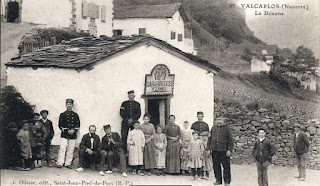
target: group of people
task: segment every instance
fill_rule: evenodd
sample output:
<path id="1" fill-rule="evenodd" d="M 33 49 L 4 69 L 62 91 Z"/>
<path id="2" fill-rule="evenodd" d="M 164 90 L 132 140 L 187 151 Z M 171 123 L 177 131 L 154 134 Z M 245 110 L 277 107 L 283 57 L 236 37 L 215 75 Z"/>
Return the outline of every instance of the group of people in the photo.
<path id="1" fill-rule="evenodd" d="M 132 168 L 132 175 L 151 175 L 155 171 L 156 175 L 175 174 L 191 174 L 191 179 L 201 181 L 202 179 L 209 180 L 209 172 L 213 169 L 216 181 L 213 185 L 221 185 L 224 180 L 224 185 L 229 185 L 231 181 L 230 162 L 234 141 L 230 128 L 226 125 L 225 118 L 221 117 L 216 118 L 213 127 L 209 131 L 209 125 L 203 121 L 204 115 L 201 111 L 197 112 L 197 121 L 189 127 L 189 122 L 185 121 L 182 128 L 176 124 L 174 115 L 169 116 L 167 125 L 163 126 L 150 123 L 151 116 L 146 113 L 143 117 L 143 123 L 138 122 L 141 115 L 140 104 L 134 100 L 135 96 L 134 91 L 128 91 L 128 100 L 123 102 L 120 108 L 120 114 L 122 118 L 121 131 L 121 136 L 116 132 L 112 132 L 110 124 L 103 126 L 106 135 L 101 139 L 96 133 L 97 127 L 93 125 L 89 126 L 89 132 L 82 137 L 79 153 L 79 167 L 76 171 L 83 171 L 85 167 L 90 167 L 93 171 L 98 169 L 99 175 L 111 174 L 114 166 L 118 166 L 121 175 L 126 177 L 127 166 L 126 155 L 128 155 L 128 163 Z M 51 121 L 47 118 L 49 111 L 43 110 L 39 114 L 35 113 L 32 120 L 24 121 L 18 133 L 16 124 L 11 122 L 5 135 L 10 141 L 5 148 L 9 158 L 8 162 L 15 162 L 21 157 L 23 170 L 41 167 L 43 154 L 46 154 L 47 165 L 50 166 L 50 147 L 54 132 Z M 74 101 L 67 98 L 66 103 L 67 110 L 60 114 L 58 126 L 61 132 L 60 146 L 57 163 L 57 168 L 64 166 L 71 169 L 71 165 L 78 132 L 80 125 L 80 117 L 72 110 Z M 252 150 L 252 155 L 257 165 L 258 181 L 259 186 L 268 186 L 267 170 L 272 158 L 276 151 L 275 146 L 266 138 L 267 130 L 261 127 L 257 132 L 257 139 Z M 304 132 L 305 128 L 302 126 L 295 136 L 294 141 L 294 147 L 296 154 L 300 181 L 304 181 L 306 176 L 306 161 L 309 144 L 307 136 Z"/>
<path id="2" fill-rule="evenodd" d="M 33 119 L 27 120 L 22 121 L 21 127 L 20 131 L 16 123 L 10 122 L 5 132 L 4 136 L 6 143 L 4 143 L 5 155 L 5 161 L 7 167 L 16 167 L 19 163 L 23 170 L 27 171 L 33 168 L 37 168 L 42 167 L 43 156 L 45 155 L 45 159 L 48 166 L 52 166 L 50 162 L 50 151 L 51 141 L 54 135 L 52 123 L 47 117 L 49 112 L 46 110 L 42 110 L 39 114 L 35 112 Z M 40 114 L 42 118 L 40 120 Z"/>

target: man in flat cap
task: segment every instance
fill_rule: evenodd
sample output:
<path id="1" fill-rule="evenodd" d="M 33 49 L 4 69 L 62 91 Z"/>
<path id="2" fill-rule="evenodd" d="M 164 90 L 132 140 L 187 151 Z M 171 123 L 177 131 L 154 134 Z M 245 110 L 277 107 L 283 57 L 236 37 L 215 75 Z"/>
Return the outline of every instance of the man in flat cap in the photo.
<path id="1" fill-rule="evenodd" d="M 61 131 L 61 140 L 60 147 L 58 155 L 57 166 L 59 168 L 61 168 L 64 164 L 66 167 L 71 169 L 71 163 L 73 158 L 73 154 L 76 142 L 77 136 L 77 131 L 79 130 L 80 126 L 80 120 L 78 114 L 73 111 L 72 110 L 74 101 L 71 99 L 67 99 L 66 102 L 66 106 L 67 110 L 65 112 L 61 113 L 59 119 L 59 123 L 58 125 Z"/>
<path id="2" fill-rule="evenodd" d="M 196 122 L 192 124 L 191 129 L 195 130 L 193 131 L 198 131 L 200 134 L 205 131 L 209 132 L 209 125 L 205 122 L 203 120 L 204 116 L 203 112 L 199 111 L 198 113 L 197 111 L 197 117 L 198 121 L 196 121 Z"/>
<path id="3" fill-rule="evenodd" d="M 138 120 L 141 116 L 141 109 L 140 104 L 136 101 L 134 100 L 135 96 L 135 94 L 133 90 L 129 91 L 128 92 L 128 96 L 129 100 L 125 101 L 121 104 L 120 113 L 121 116 L 123 120 L 122 119 L 121 131 L 121 135 L 123 142 L 123 146 L 124 152 L 127 152 L 127 138 L 129 129 L 132 130 L 133 128 L 133 121 Z"/>
<path id="4" fill-rule="evenodd" d="M 50 153 L 50 148 L 52 139 L 54 136 L 54 131 L 52 123 L 52 121 L 47 118 L 49 111 L 47 110 L 42 110 L 40 113 L 42 119 L 39 121 L 43 124 L 47 131 L 47 135 L 45 141 L 45 150 L 46 156 L 47 166 L 51 167 L 51 165 L 50 160 L 51 162 Z"/>
<path id="5" fill-rule="evenodd" d="M 294 178 L 298 178 L 299 181 L 305 181 L 306 175 L 306 169 L 307 153 L 309 149 L 310 144 L 307 136 L 305 133 L 306 129 L 305 126 L 301 126 L 299 131 L 294 135 L 294 149 L 296 154 L 296 159 L 299 175 Z"/>
<path id="6" fill-rule="evenodd" d="M 225 123 L 225 118 L 221 117 L 220 117 L 218 118 L 217 118 L 210 132 L 210 136 L 208 140 L 208 145 L 207 149 L 212 151 L 213 167 L 216 180 L 217 181 L 213 184 L 216 185 L 220 185 L 222 184 L 222 180 L 221 163 L 223 167 L 223 175 L 225 186 L 229 186 L 231 181 L 230 160 L 231 153 L 233 149 L 234 141 L 231 130 L 229 128 Z"/>
<path id="7" fill-rule="evenodd" d="M 99 174 L 104 177 L 105 173 L 110 174 L 112 173 L 113 166 L 115 161 L 119 166 L 120 172 L 122 176 L 127 177 L 126 170 L 126 162 L 124 153 L 123 148 L 123 143 L 118 133 L 116 132 L 111 132 L 111 127 L 112 126 L 108 125 L 103 126 L 103 127 L 106 134 L 102 139 L 101 154 L 102 156 L 99 168 L 100 168 L 100 170 Z M 105 164 L 107 160 L 107 167 L 105 170 Z"/>

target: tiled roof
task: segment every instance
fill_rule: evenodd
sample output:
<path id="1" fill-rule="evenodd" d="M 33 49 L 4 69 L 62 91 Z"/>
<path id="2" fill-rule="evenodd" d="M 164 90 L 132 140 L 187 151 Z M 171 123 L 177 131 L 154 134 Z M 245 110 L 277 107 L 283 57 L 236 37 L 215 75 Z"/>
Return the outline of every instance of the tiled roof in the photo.
<path id="1" fill-rule="evenodd" d="M 218 72 L 221 70 L 213 64 L 209 62 L 191 54 L 183 52 L 179 49 L 171 45 L 164 41 L 155 38 L 149 35 L 134 35 L 132 36 L 122 36 L 114 38 L 104 37 L 106 36 L 98 37 L 84 37 L 72 39 L 62 44 L 45 47 L 33 52 L 24 55 L 18 58 L 13 58 L 11 62 L 6 63 L 6 66 L 11 67 L 21 67 L 48 68 L 52 67 L 57 68 L 66 68 L 81 69 L 88 68 L 96 62 L 132 47 L 144 42 L 146 43 L 158 45 L 169 49 L 177 54 L 190 60 L 201 67 L 209 68 Z"/>
<path id="2" fill-rule="evenodd" d="M 230 44 L 230 46 L 228 47 L 231 52 L 238 54 L 243 54 L 244 51 L 247 47 L 252 53 L 257 54 L 262 54 L 262 50 L 267 50 L 267 53 L 272 55 L 277 53 L 276 52 L 278 47 L 277 45 L 267 45 L 249 44 Z"/>
<path id="3" fill-rule="evenodd" d="M 173 16 L 176 11 L 180 9 L 181 4 L 179 3 L 175 3 L 171 4 L 151 5 L 143 5 L 127 6 L 123 6 L 115 7 L 114 10 L 114 18 L 116 19 L 137 18 L 169 18 Z"/>

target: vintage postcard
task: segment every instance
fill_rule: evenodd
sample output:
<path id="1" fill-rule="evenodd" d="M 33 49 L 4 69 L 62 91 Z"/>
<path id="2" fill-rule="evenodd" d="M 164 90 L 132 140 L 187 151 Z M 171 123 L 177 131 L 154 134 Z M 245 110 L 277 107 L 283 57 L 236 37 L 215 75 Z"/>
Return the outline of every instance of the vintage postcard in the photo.
<path id="1" fill-rule="evenodd" d="M 1 186 L 72 186 L 138 186 L 149 185 L 206 186 L 212 185 L 251 186 L 314 186 L 319 185 L 320 157 L 320 4 L 319 0 L 1 0 L 1 142 Z"/>

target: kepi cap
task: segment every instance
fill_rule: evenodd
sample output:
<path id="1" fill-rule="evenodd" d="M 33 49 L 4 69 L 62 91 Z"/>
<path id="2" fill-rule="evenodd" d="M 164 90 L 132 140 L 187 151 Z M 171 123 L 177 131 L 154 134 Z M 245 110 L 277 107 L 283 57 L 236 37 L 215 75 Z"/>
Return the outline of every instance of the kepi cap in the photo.
<path id="1" fill-rule="evenodd" d="M 201 133 L 200 136 L 209 136 L 209 133 L 206 131 L 205 131 Z"/>
<path id="2" fill-rule="evenodd" d="M 134 93 L 134 90 L 131 90 L 126 93 L 130 94 Z"/>
<path id="3" fill-rule="evenodd" d="M 69 98 L 67 99 L 66 100 L 66 104 L 69 103 L 73 104 L 74 102 L 74 100 Z"/>

